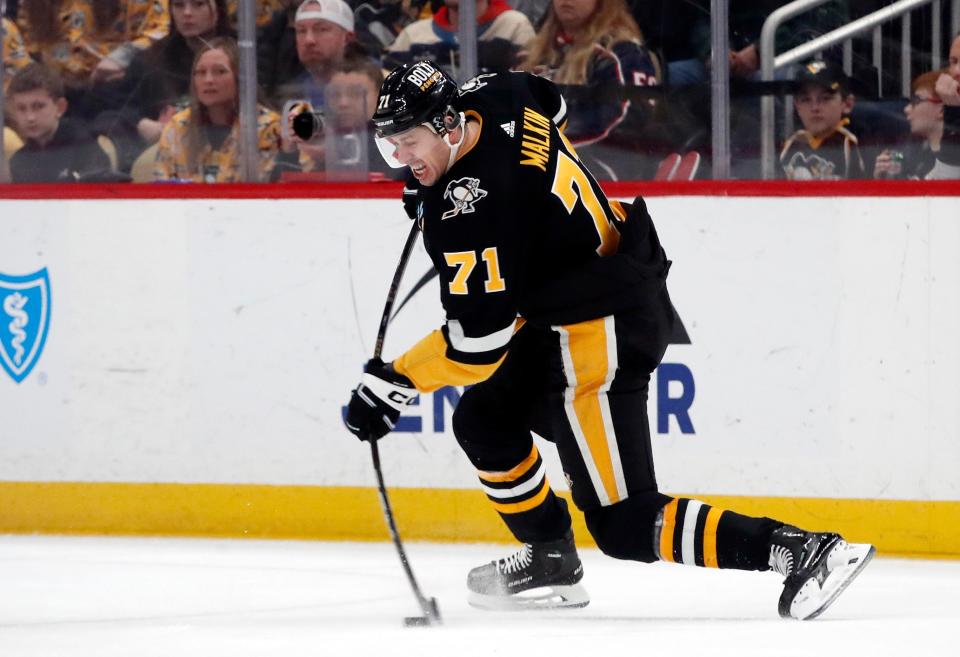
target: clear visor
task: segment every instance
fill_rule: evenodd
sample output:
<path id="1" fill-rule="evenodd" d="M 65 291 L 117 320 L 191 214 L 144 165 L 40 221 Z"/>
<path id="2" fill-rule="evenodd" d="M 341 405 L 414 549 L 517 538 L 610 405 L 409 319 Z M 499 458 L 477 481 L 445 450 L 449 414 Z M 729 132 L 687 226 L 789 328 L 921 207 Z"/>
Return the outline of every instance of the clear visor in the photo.
<path id="1" fill-rule="evenodd" d="M 375 142 L 380 153 L 385 162 L 392 168 L 398 169 L 407 166 L 396 159 L 399 152 L 397 145 L 389 140 L 392 138 L 377 136 L 375 135 Z"/>
<path id="2" fill-rule="evenodd" d="M 400 133 L 386 137 L 375 135 L 375 141 L 381 155 L 391 168 L 403 168 L 411 161 L 423 158 L 436 144 L 437 133 L 430 124 L 424 123 Z"/>

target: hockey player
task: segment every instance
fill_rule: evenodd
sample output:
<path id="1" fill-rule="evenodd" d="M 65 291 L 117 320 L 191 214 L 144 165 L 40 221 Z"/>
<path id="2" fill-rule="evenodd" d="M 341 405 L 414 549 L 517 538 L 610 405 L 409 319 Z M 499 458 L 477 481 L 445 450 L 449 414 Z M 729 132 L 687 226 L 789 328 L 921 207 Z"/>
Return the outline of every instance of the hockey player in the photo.
<path id="1" fill-rule="evenodd" d="M 588 603 L 566 503 L 551 490 L 531 431 L 555 443 L 573 495 L 599 548 L 609 556 L 645 562 L 666 561 L 702 566 L 777 572 L 786 578 L 778 609 L 782 616 L 804 619 L 819 615 L 864 567 L 875 551 L 871 545 L 848 544 L 837 534 L 807 532 L 768 518 L 753 518 L 657 491 L 646 410 L 648 380 L 664 353 L 675 317 L 665 285 L 669 264 L 642 198 L 630 205 L 608 200 L 563 134 L 565 103 L 553 83 L 530 74 L 514 72 L 478 76 L 459 89 L 434 63 L 423 61 L 395 69 L 383 82 L 374 119 L 382 152 L 392 165 L 409 167 L 418 184 L 405 191 L 406 207 L 422 228 L 424 243 L 438 273 L 447 322 L 389 364 L 372 359 L 350 400 L 346 420 L 349 430 L 362 440 L 376 440 L 387 434 L 415 395 L 447 385 L 475 384 L 463 394 L 452 420 L 457 440 L 477 471 L 483 491 L 522 546 L 517 553 L 471 570 L 466 579 L 471 603 L 482 608 L 577 607 Z"/>

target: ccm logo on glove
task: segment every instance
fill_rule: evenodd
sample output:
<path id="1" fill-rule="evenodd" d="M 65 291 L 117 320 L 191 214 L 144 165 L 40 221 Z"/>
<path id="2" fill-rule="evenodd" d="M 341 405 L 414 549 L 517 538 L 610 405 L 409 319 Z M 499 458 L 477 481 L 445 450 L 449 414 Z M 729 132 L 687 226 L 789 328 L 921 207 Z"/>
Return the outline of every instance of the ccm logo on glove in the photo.
<path id="1" fill-rule="evenodd" d="M 365 372 L 358 387 L 352 393 L 345 422 L 349 431 L 362 440 L 377 440 L 393 430 L 404 406 L 414 403 L 418 394 L 411 381 L 406 377 L 397 373 L 379 359 L 371 359 L 365 367 Z"/>

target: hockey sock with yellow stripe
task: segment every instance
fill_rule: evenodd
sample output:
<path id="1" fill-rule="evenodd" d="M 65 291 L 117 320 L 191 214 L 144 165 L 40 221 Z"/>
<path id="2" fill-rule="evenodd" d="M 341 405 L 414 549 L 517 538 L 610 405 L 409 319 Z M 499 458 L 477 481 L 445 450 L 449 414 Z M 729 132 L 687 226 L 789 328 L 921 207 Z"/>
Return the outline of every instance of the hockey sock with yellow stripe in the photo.
<path id="1" fill-rule="evenodd" d="M 563 537 L 570 528 L 571 522 L 566 502 L 554 494 L 546 477 L 544 464 L 535 444 L 530 453 L 522 462 L 509 470 L 497 472 L 477 471 L 484 492 L 515 537 L 523 543 L 536 543 L 556 540 Z"/>
<path id="2" fill-rule="evenodd" d="M 744 570 L 768 570 L 770 534 L 783 523 L 767 518 L 754 518 L 714 507 L 697 500 L 684 498 L 675 498 L 665 505 L 657 516 L 654 532 L 654 547 L 658 558 L 664 561 L 706 567 L 739 569 Z"/>

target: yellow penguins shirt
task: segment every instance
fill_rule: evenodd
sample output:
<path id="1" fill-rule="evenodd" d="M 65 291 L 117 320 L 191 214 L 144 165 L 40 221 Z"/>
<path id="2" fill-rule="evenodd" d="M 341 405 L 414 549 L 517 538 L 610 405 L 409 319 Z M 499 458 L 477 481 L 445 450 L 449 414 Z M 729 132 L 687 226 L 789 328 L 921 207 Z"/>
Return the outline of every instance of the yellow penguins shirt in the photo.
<path id="1" fill-rule="evenodd" d="M 824 180 L 861 179 L 866 177 L 864 164 L 859 150 L 857 137 L 846 127 L 849 123 L 849 119 L 843 119 L 830 134 L 820 140 L 805 130 L 799 130 L 786 140 L 780 155 L 780 161 L 785 177 L 790 180 Z"/>
<path id="2" fill-rule="evenodd" d="M 480 75 L 463 86 L 454 106 L 480 129 L 475 143 L 463 145 L 458 161 L 432 186 L 405 190 L 405 206 L 421 225 L 424 244 L 438 273 L 446 323 L 395 361 L 395 370 L 409 377 L 420 391 L 478 382 L 491 374 L 504 356 L 520 319 L 541 326 L 574 324 L 646 305 L 664 285 L 669 264 L 641 199 L 632 207 L 608 200 L 590 172 L 580 162 L 575 151 L 559 129 L 566 117 L 565 103 L 555 85 L 543 78 L 518 71 Z"/>
<path id="3" fill-rule="evenodd" d="M 18 22 L 21 27 L 27 50 L 33 57 L 57 70 L 68 85 L 77 86 L 84 84 L 98 63 L 108 55 L 126 67 L 135 49 L 144 49 L 165 36 L 168 29 L 168 0 L 128 0 L 112 25 L 108 29 L 97 30 L 91 0 L 63 0 L 59 13 L 60 33 L 54 41 L 45 43 L 37 40 L 23 5 L 19 9 Z"/>
<path id="4" fill-rule="evenodd" d="M 239 157 L 239 120 L 235 121 L 219 148 L 214 148 L 208 142 L 201 150 L 194 166 L 190 167 L 186 143 L 191 113 L 189 108 L 174 115 L 163 131 L 160 139 L 154 170 L 154 179 L 160 181 L 227 182 L 242 182 L 241 167 Z M 261 179 L 266 180 L 279 150 L 281 141 L 279 115 L 263 106 L 258 106 L 258 148 Z"/>
<path id="5" fill-rule="evenodd" d="M 0 21 L 0 40 L 2 40 L 3 84 L 5 90 L 16 71 L 32 62 L 26 51 L 23 39 L 15 23 L 3 17 Z"/>

